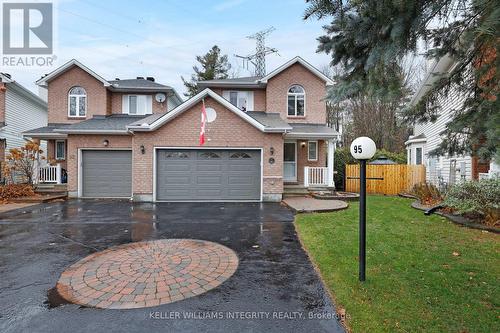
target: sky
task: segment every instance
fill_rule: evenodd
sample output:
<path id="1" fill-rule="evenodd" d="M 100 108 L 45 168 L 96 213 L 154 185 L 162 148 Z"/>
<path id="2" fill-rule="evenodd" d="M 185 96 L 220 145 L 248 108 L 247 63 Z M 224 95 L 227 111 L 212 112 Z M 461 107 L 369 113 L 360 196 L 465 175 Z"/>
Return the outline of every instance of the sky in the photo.
<path id="1" fill-rule="evenodd" d="M 245 37 L 272 26 L 277 29 L 266 38 L 266 45 L 278 49 L 279 53 L 267 56 L 266 60 L 268 72 L 297 55 L 302 57 L 315 66 L 321 67 L 329 63 L 330 55 L 316 53 L 318 43 L 316 38 L 323 34 L 322 26 L 325 22 L 314 20 L 304 21 L 302 17 L 306 7 L 305 0 L 145 0 L 138 1 L 97 0 L 57 0 L 55 13 L 56 25 L 55 54 L 57 58 L 53 68 L 0 68 L 1 72 L 8 72 L 15 80 L 36 93 L 37 88 L 34 82 L 42 75 L 75 58 L 106 79 L 154 76 L 157 82 L 172 86 L 181 94 L 185 91 L 181 77 L 189 78 L 193 72 L 192 66 L 196 64 L 195 56 L 204 54 L 214 45 L 219 45 L 223 54 L 227 54 L 232 65 L 231 75 L 248 77 L 253 69 L 250 64 L 248 71 L 234 54 L 247 55 L 255 52 L 255 41 Z"/>

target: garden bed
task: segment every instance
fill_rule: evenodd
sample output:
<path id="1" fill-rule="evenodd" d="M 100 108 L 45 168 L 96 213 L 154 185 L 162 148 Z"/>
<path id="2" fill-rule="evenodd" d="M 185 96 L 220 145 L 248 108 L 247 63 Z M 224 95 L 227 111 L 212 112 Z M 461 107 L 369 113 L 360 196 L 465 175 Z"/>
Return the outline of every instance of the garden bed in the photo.
<path id="1" fill-rule="evenodd" d="M 457 214 L 452 214 L 442 210 L 443 209 L 438 209 L 433 213 L 442 216 L 448 219 L 454 223 L 470 228 L 492 232 L 496 233 L 500 233 L 500 228 L 491 227 L 477 222 L 464 216 Z M 415 201 L 410 205 L 414 208 L 419 210 L 426 211 L 432 208 L 431 206 L 422 205 L 419 201 Z"/>

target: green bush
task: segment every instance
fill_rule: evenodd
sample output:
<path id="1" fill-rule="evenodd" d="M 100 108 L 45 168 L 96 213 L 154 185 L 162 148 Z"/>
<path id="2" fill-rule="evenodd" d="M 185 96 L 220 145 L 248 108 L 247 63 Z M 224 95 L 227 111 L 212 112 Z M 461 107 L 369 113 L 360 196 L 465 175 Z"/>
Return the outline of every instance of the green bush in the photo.
<path id="1" fill-rule="evenodd" d="M 407 164 L 407 153 L 405 152 L 401 152 L 397 153 L 388 151 L 384 149 L 378 149 L 375 154 L 372 160 L 378 159 L 380 156 L 384 156 L 393 161 L 399 164 Z"/>
<path id="2" fill-rule="evenodd" d="M 345 188 L 344 183 L 345 185 L 345 164 L 354 164 L 358 162 L 352 157 L 348 148 L 339 148 L 335 150 L 334 163 L 334 170 L 337 172 L 334 176 L 335 185 L 337 190 L 344 190 Z"/>
<path id="3" fill-rule="evenodd" d="M 495 226 L 499 225 L 500 215 L 500 178 L 494 179 L 485 179 L 478 181 L 468 181 L 456 184 L 449 189 L 445 201 L 445 205 L 454 209 L 462 214 L 467 213 L 477 214 L 483 217 L 484 223 Z"/>

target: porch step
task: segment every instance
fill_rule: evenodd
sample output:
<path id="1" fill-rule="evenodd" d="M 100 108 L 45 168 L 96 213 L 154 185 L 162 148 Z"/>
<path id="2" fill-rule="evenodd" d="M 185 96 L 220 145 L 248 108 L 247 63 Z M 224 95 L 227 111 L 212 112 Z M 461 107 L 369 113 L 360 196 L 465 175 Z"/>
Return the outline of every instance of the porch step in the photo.
<path id="1" fill-rule="evenodd" d="M 36 193 L 45 194 L 63 194 L 67 195 L 67 185 L 65 184 L 39 184 L 36 189 L 35 191 Z"/>
<path id="2" fill-rule="evenodd" d="M 284 188 L 283 196 L 284 198 L 291 197 L 302 197 L 306 196 L 311 195 L 312 192 L 324 192 L 334 190 L 334 188 L 324 187 L 309 187 L 307 188 L 302 185 L 285 185 Z"/>

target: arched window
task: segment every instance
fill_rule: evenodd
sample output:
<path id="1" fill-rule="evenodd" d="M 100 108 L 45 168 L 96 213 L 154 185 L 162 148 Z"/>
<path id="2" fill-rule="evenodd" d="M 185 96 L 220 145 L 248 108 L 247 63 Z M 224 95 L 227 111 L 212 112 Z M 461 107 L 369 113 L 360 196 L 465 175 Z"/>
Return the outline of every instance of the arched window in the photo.
<path id="1" fill-rule="evenodd" d="M 301 117 L 305 116 L 305 92 L 302 86 L 298 85 L 293 85 L 289 88 L 287 96 L 288 106 L 287 115 L 290 117 Z"/>
<path id="2" fill-rule="evenodd" d="M 68 99 L 68 117 L 85 117 L 87 109 L 87 97 L 85 89 L 77 86 L 70 89 Z"/>

